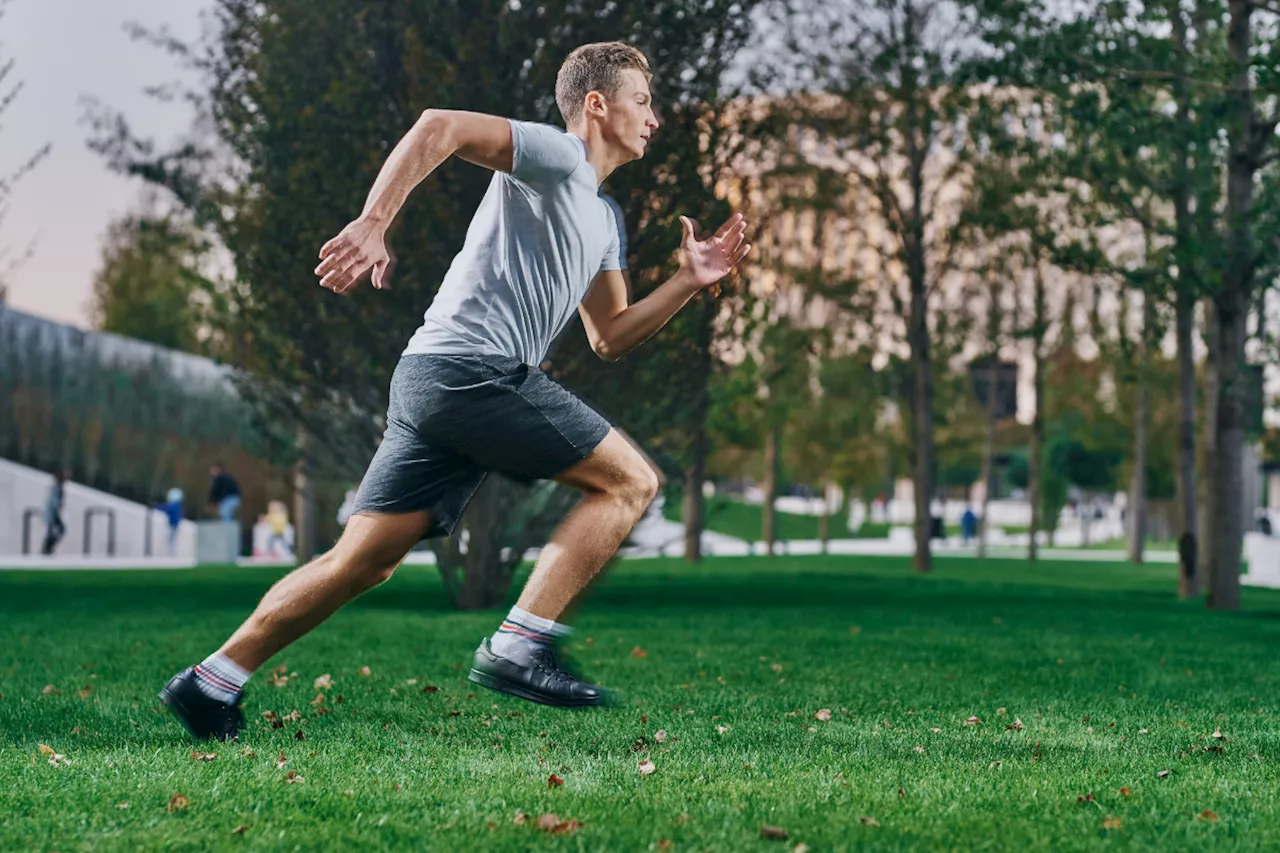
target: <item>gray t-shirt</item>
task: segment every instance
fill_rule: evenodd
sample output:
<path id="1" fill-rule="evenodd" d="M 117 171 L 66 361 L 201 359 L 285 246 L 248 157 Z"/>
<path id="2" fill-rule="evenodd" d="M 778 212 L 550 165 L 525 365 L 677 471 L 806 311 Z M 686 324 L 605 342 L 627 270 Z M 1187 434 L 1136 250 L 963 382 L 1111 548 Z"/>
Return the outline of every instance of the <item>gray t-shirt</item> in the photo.
<path id="1" fill-rule="evenodd" d="M 542 362 L 554 340 L 570 320 L 594 278 L 600 271 L 625 269 L 625 231 L 619 206 L 599 190 L 597 175 L 579 138 L 549 125 L 512 121 L 513 163 L 511 174 L 497 171 L 470 224 L 462 250 L 454 258 L 439 291 L 404 354 L 495 354 L 513 357 L 535 367 Z"/>

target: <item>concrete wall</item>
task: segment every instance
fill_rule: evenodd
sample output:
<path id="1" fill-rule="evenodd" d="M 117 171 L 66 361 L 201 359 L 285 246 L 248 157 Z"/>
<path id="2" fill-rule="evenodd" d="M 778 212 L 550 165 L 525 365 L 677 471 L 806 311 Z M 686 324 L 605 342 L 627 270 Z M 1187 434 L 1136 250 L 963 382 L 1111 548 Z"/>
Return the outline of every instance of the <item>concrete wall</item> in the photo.
<path id="1" fill-rule="evenodd" d="M 150 552 L 153 556 L 169 556 L 167 519 L 163 513 L 91 488 L 67 482 L 62 519 L 68 530 L 54 554 L 62 557 L 84 554 L 85 510 L 92 506 L 113 510 L 115 518 L 115 556 L 142 558 L 146 553 L 146 518 L 151 515 Z M 45 532 L 43 508 L 54 479 L 47 473 L 0 459 L 0 556 L 22 555 L 24 511 L 28 508 L 39 510 L 30 521 L 30 552 L 38 556 Z M 104 515 L 96 515 L 92 520 L 91 556 L 107 555 L 108 524 Z M 194 557 L 196 541 L 195 523 L 184 520 L 180 525 L 175 557 Z"/>

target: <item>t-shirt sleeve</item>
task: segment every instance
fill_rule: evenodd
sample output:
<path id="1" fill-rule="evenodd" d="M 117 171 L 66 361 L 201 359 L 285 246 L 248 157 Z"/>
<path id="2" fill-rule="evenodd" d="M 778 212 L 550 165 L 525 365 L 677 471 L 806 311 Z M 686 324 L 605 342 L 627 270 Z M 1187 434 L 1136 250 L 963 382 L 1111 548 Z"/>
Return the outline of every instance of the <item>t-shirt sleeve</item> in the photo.
<path id="1" fill-rule="evenodd" d="M 601 197 L 606 203 L 612 215 L 615 229 L 615 238 L 610 242 L 599 271 L 614 270 L 626 270 L 628 247 L 624 217 L 621 208 L 611 196 L 601 193 Z"/>
<path id="2" fill-rule="evenodd" d="M 513 151 L 512 175 L 537 190 L 542 191 L 558 184 L 574 171 L 582 160 L 580 146 L 563 131 L 549 125 L 511 120 Z"/>

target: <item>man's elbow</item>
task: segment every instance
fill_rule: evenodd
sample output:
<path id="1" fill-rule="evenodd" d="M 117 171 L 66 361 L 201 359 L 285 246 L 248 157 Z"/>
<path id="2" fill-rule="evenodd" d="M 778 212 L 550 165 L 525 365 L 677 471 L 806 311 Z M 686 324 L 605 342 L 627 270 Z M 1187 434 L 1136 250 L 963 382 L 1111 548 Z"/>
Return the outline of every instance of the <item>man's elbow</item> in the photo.
<path id="1" fill-rule="evenodd" d="M 598 357 L 603 360 L 611 363 L 616 362 L 626 353 L 607 338 L 598 338 L 592 342 L 592 349 Z"/>

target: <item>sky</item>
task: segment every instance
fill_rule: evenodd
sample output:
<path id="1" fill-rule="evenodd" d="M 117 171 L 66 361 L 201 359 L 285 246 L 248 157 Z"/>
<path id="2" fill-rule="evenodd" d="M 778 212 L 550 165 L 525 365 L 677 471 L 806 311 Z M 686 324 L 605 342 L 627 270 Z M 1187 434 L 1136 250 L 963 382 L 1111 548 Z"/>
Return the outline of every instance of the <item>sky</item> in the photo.
<path id="1" fill-rule="evenodd" d="M 210 0 L 9 0 L 0 19 L 0 61 L 16 61 L 8 81 L 24 81 L 22 93 L 0 117 L 0 174 L 8 174 L 47 142 L 53 144 L 50 155 L 16 186 L 8 213 L 0 227 L 0 245 L 19 252 L 34 240 L 34 254 L 9 282 L 8 304 L 13 308 L 88 328 L 92 276 L 99 265 L 102 240 L 112 219 L 136 207 L 143 183 L 116 175 L 85 145 L 91 131 L 83 122 L 86 96 L 122 112 L 140 134 L 162 141 L 172 140 L 191 127 L 192 113 L 182 103 L 159 103 L 144 95 L 148 86 L 184 79 L 184 71 L 163 51 L 132 39 L 124 27 L 131 20 L 152 29 L 167 25 L 178 38 L 193 39 L 200 33 L 200 12 L 210 7 Z"/>

